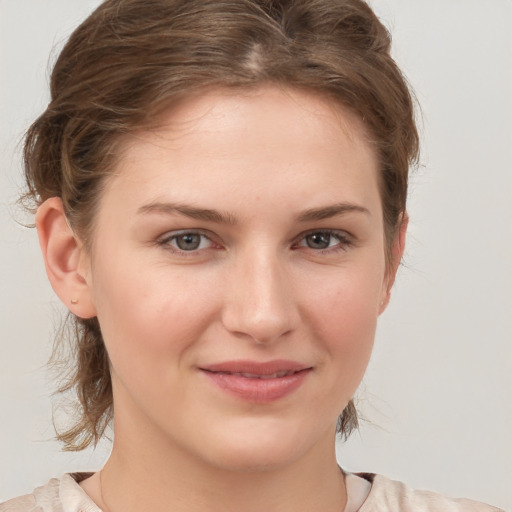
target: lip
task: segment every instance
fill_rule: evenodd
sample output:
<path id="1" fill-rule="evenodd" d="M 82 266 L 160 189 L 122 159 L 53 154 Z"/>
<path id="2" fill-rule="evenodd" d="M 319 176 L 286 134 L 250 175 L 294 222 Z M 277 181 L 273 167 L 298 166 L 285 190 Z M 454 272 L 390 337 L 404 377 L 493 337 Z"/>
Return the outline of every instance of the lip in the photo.
<path id="1" fill-rule="evenodd" d="M 274 360 L 266 362 L 260 362 L 245 360 L 235 360 L 200 367 L 201 372 L 222 390 L 231 395 L 246 401 L 262 404 L 278 400 L 292 393 L 300 387 L 312 368 L 297 362 L 288 360 Z"/>

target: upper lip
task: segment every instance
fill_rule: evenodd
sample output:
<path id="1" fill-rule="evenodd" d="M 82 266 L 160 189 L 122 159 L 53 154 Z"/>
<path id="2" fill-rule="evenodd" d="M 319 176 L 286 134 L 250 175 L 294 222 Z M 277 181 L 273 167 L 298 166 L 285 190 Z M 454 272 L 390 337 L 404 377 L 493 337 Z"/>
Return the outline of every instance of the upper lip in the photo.
<path id="1" fill-rule="evenodd" d="M 262 362 L 247 360 L 235 360 L 201 366 L 200 369 L 204 371 L 215 373 L 238 374 L 246 376 L 263 377 L 280 377 L 293 374 L 303 370 L 311 369 L 311 367 L 295 361 L 281 359 Z"/>

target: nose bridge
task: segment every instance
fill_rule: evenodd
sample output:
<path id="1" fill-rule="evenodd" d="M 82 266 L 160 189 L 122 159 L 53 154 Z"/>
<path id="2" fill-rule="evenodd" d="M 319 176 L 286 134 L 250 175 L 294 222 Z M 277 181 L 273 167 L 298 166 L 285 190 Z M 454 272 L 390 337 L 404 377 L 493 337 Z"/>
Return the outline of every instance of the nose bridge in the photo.
<path id="1" fill-rule="evenodd" d="M 230 284 L 224 311 L 224 324 L 227 329 L 238 334 L 243 334 L 261 343 L 271 342 L 293 329 L 295 316 L 294 312 L 295 308 L 294 299 L 288 280 L 287 273 L 282 257 L 276 249 L 264 244 L 257 249 L 251 248 L 242 251 L 234 263 L 229 276 Z"/>

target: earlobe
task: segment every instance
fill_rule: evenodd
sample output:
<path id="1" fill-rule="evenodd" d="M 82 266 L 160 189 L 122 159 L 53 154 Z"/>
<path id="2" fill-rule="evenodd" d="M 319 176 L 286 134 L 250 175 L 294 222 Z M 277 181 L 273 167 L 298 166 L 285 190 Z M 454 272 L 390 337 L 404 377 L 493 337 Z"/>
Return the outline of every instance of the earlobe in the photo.
<path id="1" fill-rule="evenodd" d="M 383 288 L 383 297 L 380 303 L 379 310 L 380 315 L 386 308 L 389 302 L 391 294 L 391 290 L 393 286 L 398 268 L 402 259 L 405 249 L 406 235 L 409 219 L 407 212 L 404 212 L 400 224 L 399 228 L 392 245 L 390 257 L 391 256 L 387 271 Z"/>
<path id="2" fill-rule="evenodd" d="M 96 311 L 92 300 L 90 283 L 87 275 L 88 261 L 83 246 L 67 222 L 61 199 L 57 197 L 52 197 L 39 206 L 36 217 L 36 225 L 47 274 L 53 289 L 68 309 L 77 316 L 83 318 L 90 318 L 96 316 Z"/>

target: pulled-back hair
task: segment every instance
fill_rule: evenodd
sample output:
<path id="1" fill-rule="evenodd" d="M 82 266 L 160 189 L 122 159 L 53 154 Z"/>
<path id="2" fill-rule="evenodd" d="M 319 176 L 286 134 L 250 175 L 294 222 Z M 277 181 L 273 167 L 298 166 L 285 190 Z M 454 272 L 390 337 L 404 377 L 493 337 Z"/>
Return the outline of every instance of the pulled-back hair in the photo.
<path id="1" fill-rule="evenodd" d="M 410 91 L 390 52 L 390 35 L 367 4 L 360 0 L 106 0 L 73 33 L 57 59 L 51 77 L 51 100 L 46 110 L 29 129 L 26 137 L 24 159 L 29 198 L 37 205 L 54 196 L 61 197 L 70 225 L 90 249 L 96 211 L 103 186 L 114 166 L 125 135 L 152 126 L 162 112 L 181 100 L 211 88 L 247 89 L 272 84 L 309 91 L 327 98 L 349 109 L 363 121 L 366 133 L 379 158 L 380 183 L 388 261 L 392 241 L 405 213 L 409 165 L 417 158 L 418 140 Z M 75 390 L 80 404 L 75 423 L 57 435 L 68 450 L 79 450 L 99 440 L 112 417 L 112 392 L 108 358 L 97 318 L 83 319 L 72 316 L 74 357 L 70 362 L 72 372 L 60 391 Z M 358 423 L 354 405 L 351 401 L 338 420 L 338 431 L 346 437 Z"/>

